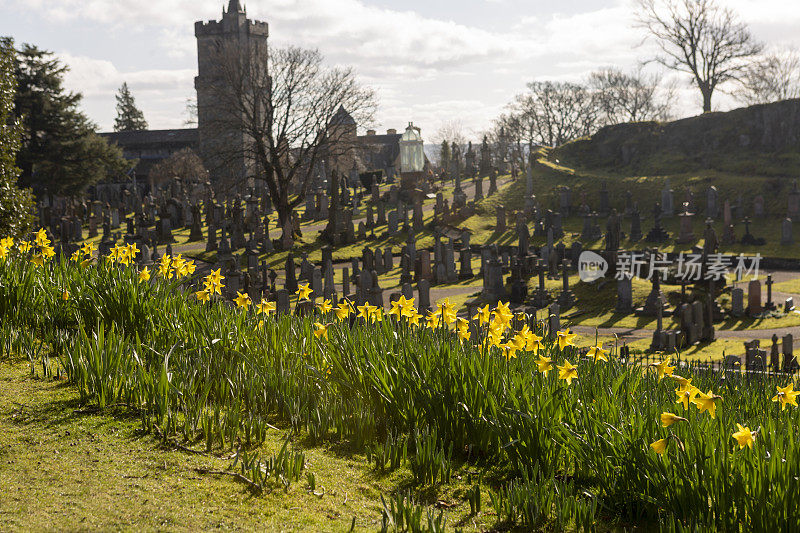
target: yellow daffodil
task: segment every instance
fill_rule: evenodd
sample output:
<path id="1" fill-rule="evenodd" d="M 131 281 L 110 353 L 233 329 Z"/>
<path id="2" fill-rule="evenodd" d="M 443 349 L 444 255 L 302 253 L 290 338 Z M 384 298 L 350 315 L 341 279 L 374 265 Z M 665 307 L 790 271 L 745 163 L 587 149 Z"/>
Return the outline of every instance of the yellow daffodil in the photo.
<path id="1" fill-rule="evenodd" d="M 677 403 L 683 404 L 685 410 L 689 408 L 689 403 L 693 403 L 695 396 L 700 392 L 699 389 L 690 384 L 674 389 L 677 397 Z"/>
<path id="2" fill-rule="evenodd" d="M 431 329 L 436 329 L 440 323 L 440 316 L 435 312 L 430 312 L 426 318 L 427 320 L 427 326 Z"/>
<path id="3" fill-rule="evenodd" d="M 139 276 L 138 278 L 140 282 L 148 281 L 152 275 L 147 267 L 145 267 L 139 272 Z"/>
<path id="4" fill-rule="evenodd" d="M 257 314 L 264 314 L 268 316 L 273 312 L 274 312 L 276 308 L 276 304 L 267 300 L 262 298 L 261 302 L 257 305 Z"/>
<path id="5" fill-rule="evenodd" d="M 14 241 L 12 237 L 4 237 L 0 242 L 0 246 L 5 247 L 3 248 L 9 249 L 13 247 L 14 243 Z"/>
<path id="6" fill-rule="evenodd" d="M 715 418 L 716 400 L 721 399 L 722 396 L 714 395 L 710 389 L 707 394 L 699 391 L 692 401 L 697 407 L 701 413 L 708 411 L 712 419 Z"/>
<path id="7" fill-rule="evenodd" d="M 670 359 L 669 357 L 663 361 L 659 363 L 651 363 L 651 366 L 655 367 L 657 371 L 658 375 L 658 380 L 660 381 L 667 375 L 672 375 L 675 368 L 674 366 L 669 366 Z"/>
<path id="8" fill-rule="evenodd" d="M 411 325 L 418 326 L 420 325 L 420 320 L 424 317 L 421 314 L 413 310 L 412 310 L 411 314 L 410 314 L 406 316 L 408 320 Z"/>
<path id="9" fill-rule="evenodd" d="M 537 335 L 533 333 L 528 333 L 526 340 L 526 350 L 531 352 L 534 354 L 538 354 L 540 350 L 544 348 L 544 344 L 542 342 L 542 337 Z"/>
<path id="10" fill-rule="evenodd" d="M 457 325 L 456 329 L 458 337 L 463 341 L 467 341 L 470 339 L 471 333 L 469 329 L 469 323 L 466 319 L 458 318 Z"/>
<path id="11" fill-rule="evenodd" d="M 485 325 L 489 323 L 491 319 L 491 311 L 488 304 L 483 307 L 484 308 L 479 308 L 477 314 L 472 318 L 479 321 L 480 326 Z"/>
<path id="12" fill-rule="evenodd" d="M 577 336 L 577 334 L 570 333 L 569 330 L 565 330 L 557 332 L 557 341 L 559 349 L 562 350 L 569 346 L 574 346 L 574 340 Z"/>
<path id="13" fill-rule="evenodd" d="M 323 324 L 315 321 L 314 326 L 315 327 L 314 334 L 318 340 L 319 339 L 324 338 L 326 341 L 328 338 L 328 325 Z"/>
<path id="14" fill-rule="evenodd" d="M 437 310 L 440 311 L 440 315 L 442 320 L 445 324 L 453 324 L 456 320 L 457 314 L 452 304 L 450 303 L 449 298 L 445 298 L 444 300 L 437 305 Z"/>
<path id="15" fill-rule="evenodd" d="M 598 345 L 591 347 L 588 352 L 588 357 L 593 357 L 595 362 L 599 361 L 597 360 L 608 362 L 608 356 L 609 350 L 603 350 L 602 343 Z"/>
<path id="16" fill-rule="evenodd" d="M 568 385 L 571 385 L 572 380 L 578 378 L 577 367 L 573 366 L 570 362 L 565 360 L 564 364 L 556 367 L 559 369 L 559 379 L 566 380 Z"/>
<path id="17" fill-rule="evenodd" d="M 403 311 L 399 300 L 395 300 L 390 303 L 390 309 L 388 312 L 389 315 L 397 318 L 399 320 L 402 315 Z"/>
<path id="18" fill-rule="evenodd" d="M 90 242 L 86 241 L 79 250 L 85 255 L 92 255 L 96 249 L 95 243 L 94 242 Z"/>
<path id="19" fill-rule="evenodd" d="M 50 240 L 47 236 L 46 231 L 42 228 L 36 232 L 34 241 L 36 245 L 41 246 L 46 246 L 50 244 Z"/>
<path id="20" fill-rule="evenodd" d="M 239 308 L 247 308 L 251 302 L 249 295 L 241 293 L 242 292 L 237 291 L 237 298 L 234 299 L 234 301 Z"/>
<path id="21" fill-rule="evenodd" d="M 39 267 L 43 266 L 45 261 L 43 256 L 41 255 L 43 254 L 36 253 L 31 257 L 30 262 L 35 265 Z"/>
<path id="22" fill-rule="evenodd" d="M 656 441 L 650 444 L 650 446 L 657 454 L 661 455 L 665 452 L 668 443 L 668 439 L 664 438 Z"/>
<path id="23" fill-rule="evenodd" d="M 538 371 L 546 375 L 549 371 L 553 369 L 552 359 L 548 357 L 540 356 L 536 362 Z"/>
<path id="24" fill-rule="evenodd" d="M 65 289 L 62 293 L 62 300 L 66 301 L 69 299 L 70 295 L 68 291 L 66 290 Z"/>
<path id="25" fill-rule="evenodd" d="M 335 312 L 337 319 L 342 320 L 346 319 L 351 313 L 351 308 L 349 304 L 345 302 L 341 302 L 336 309 Z"/>
<path id="26" fill-rule="evenodd" d="M 319 304 L 319 309 L 321 313 L 326 314 L 330 312 L 333 309 L 332 304 L 330 299 L 325 299 Z"/>
<path id="27" fill-rule="evenodd" d="M 498 301 L 495 311 L 495 315 L 504 325 L 508 326 L 513 318 L 513 314 L 510 310 L 508 304 L 504 304 L 502 301 Z"/>
<path id="28" fill-rule="evenodd" d="M 161 276 L 166 278 L 171 277 L 171 257 L 166 254 L 161 257 L 159 267 L 159 273 Z"/>
<path id="29" fill-rule="evenodd" d="M 517 345 L 511 340 L 501 345 L 504 354 L 507 360 L 509 360 L 516 357 L 516 353 L 518 350 Z"/>
<path id="30" fill-rule="evenodd" d="M 215 286 L 221 283 L 221 282 L 224 278 L 221 273 L 221 269 L 217 269 L 213 271 L 206 277 L 207 282 L 208 281 L 212 281 Z"/>
<path id="31" fill-rule="evenodd" d="M 740 449 L 742 449 L 746 446 L 752 449 L 756 437 L 755 433 L 751 431 L 749 427 L 744 427 L 740 424 L 737 423 L 738 431 L 732 434 L 732 438 L 736 439 L 736 440 L 739 445 Z"/>
<path id="32" fill-rule="evenodd" d="M 679 416 L 672 413 L 666 412 L 662 412 L 660 417 L 663 427 L 668 427 L 676 422 L 681 421 L 687 421 L 687 419 Z"/>
<path id="33" fill-rule="evenodd" d="M 135 259 L 137 255 L 138 255 L 140 251 L 137 246 L 136 243 L 133 243 L 127 246 L 127 254 L 130 259 Z"/>
<path id="34" fill-rule="evenodd" d="M 30 250 L 32 246 L 30 242 L 25 241 L 21 241 L 17 246 L 20 252 L 25 253 L 26 253 Z"/>
<path id="35" fill-rule="evenodd" d="M 44 245 L 46 246 L 41 246 L 41 252 L 42 254 L 45 259 L 49 259 L 55 256 L 55 251 L 53 247 Z"/>
<path id="36" fill-rule="evenodd" d="M 310 288 L 308 283 L 300 285 L 296 293 L 300 300 L 308 300 L 310 295 L 314 291 Z"/>
<path id="37" fill-rule="evenodd" d="M 198 300 L 202 302 L 208 302 L 210 299 L 212 293 L 211 292 L 207 287 L 206 289 L 199 291 L 198 290 L 195 294 Z"/>
<path id="38" fill-rule="evenodd" d="M 416 315 L 415 302 L 414 298 L 407 299 L 403 296 L 401 296 L 399 301 L 403 316 L 407 318 L 411 318 L 412 316 Z"/>
<path id="39" fill-rule="evenodd" d="M 780 402 L 782 411 L 786 408 L 787 404 L 791 405 L 798 406 L 797 400 L 797 396 L 800 395 L 800 391 L 793 391 L 793 383 L 790 382 L 786 387 L 776 387 L 778 392 L 772 399 L 773 402 Z"/>
<path id="40" fill-rule="evenodd" d="M 674 380 L 680 385 L 678 386 L 685 386 L 691 383 L 691 379 L 688 379 L 676 374 L 670 374 L 670 377 Z"/>
<path id="41" fill-rule="evenodd" d="M 7 256 L 8 252 L 8 248 L 4 246 L 0 245 L 0 259 L 5 259 Z"/>
<path id="42" fill-rule="evenodd" d="M 364 304 L 356 308 L 358 311 L 357 318 L 363 318 L 367 322 L 369 322 L 371 311 L 371 307 L 369 303 L 364 303 Z"/>

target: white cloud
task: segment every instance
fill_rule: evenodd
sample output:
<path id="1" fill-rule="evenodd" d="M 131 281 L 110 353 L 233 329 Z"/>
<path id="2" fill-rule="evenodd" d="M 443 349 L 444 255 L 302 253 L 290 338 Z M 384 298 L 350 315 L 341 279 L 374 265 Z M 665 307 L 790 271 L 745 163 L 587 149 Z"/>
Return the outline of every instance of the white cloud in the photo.
<path id="1" fill-rule="evenodd" d="M 195 71 L 189 70 L 146 70 L 121 72 L 109 61 L 67 54 L 58 54 L 59 59 L 70 68 L 65 77 L 65 85 L 68 90 L 80 92 L 84 95 L 83 107 L 92 119 L 99 123 L 103 129 L 109 129 L 115 115 L 115 95 L 122 83 L 127 82 L 133 95 L 152 127 L 159 128 L 174 128 L 182 126 L 186 95 L 191 91 Z"/>
<path id="2" fill-rule="evenodd" d="M 580 80 L 592 70 L 605 66 L 633 67 L 651 48 L 639 45 L 644 34 L 633 25 L 633 0 L 587 1 L 584 12 L 565 14 L 555 5 L 544 11 L 529 1 L 483 0 L 502 13 L 504 24 L 494 21 L 492 28 L 423 16 L 400 6 L 392 9 L 370 5 L 370 0 L 248 0 L 248 17 L 269 22 L 273 47 L 291 44 L 319 48 L 331 63 L 353 65 L 363 81 L 377 88 L 382 102 L 378 119 L 382 126 L 400 128 L 412 119 L 432 134 L 441 122 L 457 119 L 476 132 L 483 130 L 514 94 L 523 90 L 526 82 L 536 79 Z M 196 68 L 193 22 L 199 20 L 219 19 L 225 0 L 5 0 L 0 4 L 0 15 L 26 12 L 47 22 L 51 28 L 70 33 L 76 26 L 88 31 L 97 29 L 97 36 L 110 28 L 115 35 L 113 44 L 100 41 L 89 51 L 60 50 L 60 56 L 73 68 L 67 79 L 68 87 L 85 93 L 85 106 L 91 117 L 108 128 L 114 116 L 114 92 L 126 80 L 153 127 L 179 127 L 182 122 L 185 98 L 193 94 L 192 78 Z M 794 30 L 800 22 L 800 2 L 785 0 L 724 0 L 765 39 L 772 39 L 771 29 L 785 42 L 797 42 Z M 145 54 L 134 51 L 143 44 L 162 56 L 155 69 Z M 681 85 L 687 113 L 697 108 L 688 85 Z M 453 9 L 470 10 L 470 3 L 452 0 Z M 114 55 L 124 46 L 125 62 Z"/>

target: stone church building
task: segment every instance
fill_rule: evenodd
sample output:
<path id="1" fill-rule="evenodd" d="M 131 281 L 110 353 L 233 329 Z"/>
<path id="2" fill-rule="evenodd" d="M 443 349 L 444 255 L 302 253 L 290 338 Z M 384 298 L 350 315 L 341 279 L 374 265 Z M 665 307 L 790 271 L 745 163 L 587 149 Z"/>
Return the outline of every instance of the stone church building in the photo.
<path id="1" fill-rule="evenodd" d="M 214 54 L 220 42 L 240 51 L 245 59 L 267 63 L 269 27 L 268 23 L 249 19 L 239 0 L 230 0 L 227 9 L 223 9 L 221 20 L 195 22 L 198 56 L 198 74 L 195 79 L 197 98 L 197 127 L 171 130 L 152 130 L 102 133 L 105 138 L 121 147 L 126 158 L 139 160 L 134 172 L 140 181 L 145 180 L 153 166 L 181 150 L 189 148 L 201 157 L 208 172 L 207 178 L 215 185 L 238 183 L 242 190 L 252 174 L 251 166 L 243 155 L 234 156 L 230 154 L 245 152 L 247 140 L 240 131 L 224 131 L 215 120 L 214 91 L 218 89 L 222 73 Z M 352 178 L 357 174 L 380 171 L 387 177 L 394 177 L 399 171 L 400 142 L 402 135 L 392 128 L 380 135 L 374 130 L 368 130 L 365 135 L 357 135 L 357 125 L 347 110 L 341 109 L 332 122 L 332 126 L 348 128 L 356 139 L 357 152 L 352 159 L 352 165 L 348 163 L 347 175 Z M 320 169 L 322 179 L 330 169 Z M 205 182 L 206 177 L 197 177 Z"/>

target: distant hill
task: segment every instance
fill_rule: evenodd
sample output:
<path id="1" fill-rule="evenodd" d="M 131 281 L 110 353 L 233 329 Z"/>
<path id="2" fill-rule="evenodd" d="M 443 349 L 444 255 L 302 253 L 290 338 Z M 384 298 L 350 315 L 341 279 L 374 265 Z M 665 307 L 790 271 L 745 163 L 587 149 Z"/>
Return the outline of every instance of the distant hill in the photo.
<path id="1" fill-rule="evenodd" d="M 650 122 L 629 123 L 604 127 L 593 136 L 568 143 L 554 150 L 551 155 L 571 167 L 613 170 L 642 175 L 660 175 L 711 170 L 747 175 L 798 177 L 800 173 L 800 98 L 737 109 L 726 112 L 714 112 L 666 123 Z"/>

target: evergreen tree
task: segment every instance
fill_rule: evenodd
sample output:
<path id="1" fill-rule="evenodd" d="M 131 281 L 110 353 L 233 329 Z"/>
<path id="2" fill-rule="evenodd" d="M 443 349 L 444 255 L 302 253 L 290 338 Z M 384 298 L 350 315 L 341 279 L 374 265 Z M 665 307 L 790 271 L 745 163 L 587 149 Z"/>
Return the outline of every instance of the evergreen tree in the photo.
<path id="1" fill-rule="evenodd" d="M 114 126 L 114 131 L 138 131 L 145 130 L 149 127 L 143 113 L 136 105 L 135 100 L 128 87 L 127 82 L 124 82 L 120 88 L 116 96 L 116 105 L 117 115 Z"/>
<path id="2" fill-rule="evenodd" d="M 15 72 L 17 83 L 15 102 L 16 115 L 22 118 L 22 145 L 17 157 L 17 166 L 21 169 L 20 182 L 23 186 L 32 186 L 36 194 L 78 195 L 91 185 L 112 175 L 123 173 L 131 168 L 131 164 L 123 158 L 121 150 L 95 134 L 96 126 L 77 108 L 83 95 L 67 92 L 63 86 L 63 75 L 69 69 L 54 58 L 52 53 L 24 43 L 21 49 L 16 50 Z"/>
<path id="3" fill-rule="evenodd" d="M 16 184 L 20 171 L 14 162 L 21 145 L 21 123 L 14 113 L 14 98 L 16 91 L 16 79 L 14 73 L 14 52 L 12 39 L 0 39 L 0 237 L 11 236 L 15 237 L 28 231 L 33 221 L 32 211 L 33 201 L 30 190 L 17 188 Z"/>

